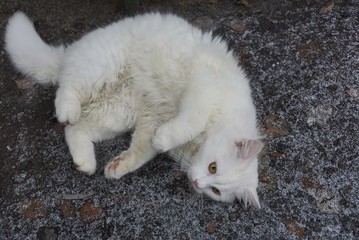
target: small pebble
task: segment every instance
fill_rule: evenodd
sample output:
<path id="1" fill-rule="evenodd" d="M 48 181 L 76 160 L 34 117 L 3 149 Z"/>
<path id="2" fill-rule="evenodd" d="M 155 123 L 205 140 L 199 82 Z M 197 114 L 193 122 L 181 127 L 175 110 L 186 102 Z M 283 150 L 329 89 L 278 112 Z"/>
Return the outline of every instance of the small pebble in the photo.
<path id="1" fill-rule="evenodd" d="M 212 225 L 211 225 L 207 227 L 207 232 L 211 234 L 215 232 L 216 231 L 216 227 Z"/>
<path id="2" fill-rule="evenodd" d="M 23 172 L 25 173 L 21 173 L 17 175 L 15 175 L 14 180 L 15 183 L 22 183 L 25 179 L 27 175 L 27 173 Z"/>

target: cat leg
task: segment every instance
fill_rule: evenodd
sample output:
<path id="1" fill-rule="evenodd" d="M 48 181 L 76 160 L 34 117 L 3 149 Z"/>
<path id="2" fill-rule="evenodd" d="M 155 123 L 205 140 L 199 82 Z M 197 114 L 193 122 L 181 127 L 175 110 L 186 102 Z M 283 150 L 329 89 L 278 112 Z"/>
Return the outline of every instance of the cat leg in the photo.
<path id="1" fill-rule="evenodd" d="M 98 59 L 101 56 L 97 57 L 91 58 L 85 60 L 81 59 L 72 59 L 76 64 L 69 66 L 65 65 L 63 72 L 59 79 L 59 87 L 56 94 L 55 105 L 58 122 L 65 123 L 75 124 L 80 118 L 82 107 L 87 105 L 94 100 L 99 93 L 106 84 L 112 84 L 119 81 L 118 77 L 119 71 L 111 71 L 110 69 L 116 69 L 120 68 L 120 64 L 118 67 L 111 66 L 111 62 L 106 61 L 102 62 Z M 80 52 L 78 55 L 83 56 Z M 94 66 L 101 66 L 99 67 L 92 67 Z"/>
<path id="2" fill-rule="evenodd" d="M 55 102 L 56 114 L 57 118 L 60 123 L 67 123 L 74 124 L 79 120 L 81 112 L 81 102 L 79 98 L 75 92 L 77 92 L 74 90 L 69 88 L 63 87 L 60 86 L 58 90 L 57 90 Z"/>
<path id="3" fill-rule="evenodd" d="M 125 58 L 121 49 L 126 47 L 122 44 L 116 42 L 116 51 L 113 53 L 114 42 L 108 42 L 109 31 L 104 31 L 103 28 L 92 32 L 91 37 L 84 38 L 67 48 L 58 82 L 59 87 L 55 101 L 56 112 L 59 122 L 74 124 L 80 119 L 81 111 L 81 107 L 86 105 L 90 102 L 91 98 L 96 96 L 106 84 L 112 84 L 118 81 L 118 75 L 124 72 L 123 63 Z"/>
<path id="4" fill-rule="evenodd" d="M 96 160 L 95 155 L 94 146 L 92 141 L 101 136 L 101 132 L 100 131 L 96 132 L 95 129 L 85 128 L 79 124 L 74 125 L 70 125 L 66 126 L 65 131 L 65 136 L 67 144 L 75 165 L 78 170 L 87 174 L 90 175 L 94 174 L 96 170 Z M 100 136 L 95 136 L 99 134 Z"/>
<path id="5" fill-rule="evenodd" d="M 87 126 L 81 123 L 74 125 L 68 125 L 65 129 L 65 136 L 67 144 L 75 165 L 78 170 L 86 174 L 91 175 L 95 173 L 96 169 L 96 159 L 95 154 L 94 143 L 104 140 L 113 138 L 120 134 L 129 130 L 128 128 L 122 129 L 118 129 L 115 131 L 105 126 L 92 126 L 94 124 Z"/>
<path id="6" fill-rule="evenodd" d="M 96 162 L 94 146 L 94 142 L 98 142 L 103 140 L 110 139 L 130 130 L 135 125 L 135 116 L 129 108 L 117 106 L 116 108 L 107 107 L 107 111 L 104 111 L 102 106 L 91 109 L 89 115 L 80 119 L 75 125 L 68 125 L 65 129 L 65 138 L 74 162 L 78 170 L 89 175 L 93 174 L 96 170 Z"/>
<path id="7" fill-rule="evenodd" d="M 156 128 L 155 124 L 152 124 L 145 119 L 141 119 L 137 124 L 134 132 L 132 136 L 132 140 L 129 149 L 123 152 L 118 156 L 113 159 L 107 164 L 105 168 L 104 173 L 107 178 L 113 178 L 118 179 L 128 173 L 136 170 L 152 159 L 157 153 L 153 148 L 151 144 L 151 139 L 154 134 Z"/>
<path id="8" fill-rule="evenodd" d="M 156 150 L 160 152 L 164 152 L 174 148 L 187 142 L 193 139 L 205 130 L 206 125 L 213 110 L 212 111 L 213 104 L 212 106 L 211 100 L 201 93 L 197 93 L 189 92 L 184 96 L 180 106 L 180 110 L 178 114 L 173 118 L 166 122 L 157 129 L 155 135 L 152 139 L 153 146 Z"/>

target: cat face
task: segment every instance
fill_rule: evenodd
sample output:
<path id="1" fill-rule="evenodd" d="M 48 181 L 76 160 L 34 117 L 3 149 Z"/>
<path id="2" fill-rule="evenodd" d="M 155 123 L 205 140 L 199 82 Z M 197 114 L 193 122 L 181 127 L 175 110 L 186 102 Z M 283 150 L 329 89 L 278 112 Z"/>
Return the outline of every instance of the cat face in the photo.
<path id="1" fill-rule="evenodd" d="M 249 204 L 257 208 L 261 208 L 256 190 L 258 182 L 258 161 L 257 156 L 264 144 L 257 140 L 246 140 L 242 139 L 238 140 L 232 140 L 221 137 L 216 138 L 208 139 L 203 145 L 193 160 L 193 165 L 189 168 L 188 176 L 193 185 L 194 189 L 199 193 L 203 193 L 216 201 L 233 202 L 236 198 L 243 201 L 245 205 Z"/>

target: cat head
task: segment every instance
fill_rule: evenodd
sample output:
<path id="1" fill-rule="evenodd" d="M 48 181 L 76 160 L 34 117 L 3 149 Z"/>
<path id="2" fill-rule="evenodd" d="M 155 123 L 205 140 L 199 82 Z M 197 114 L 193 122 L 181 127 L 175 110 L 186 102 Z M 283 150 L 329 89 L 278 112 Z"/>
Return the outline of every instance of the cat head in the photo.
<path id="1" fill-rule="evenodd" d="M 203 193 L 216 201 L 231 202 L 237 199 L 242 200 L 246 206 L 248 204 L 257 208 L 260 208 L 259 200 L 256 189 L 258 184 L 258 161 L 257 156 L 264 145 L 258 140 L 217 137 L 206 140 L 194 158 L 193 163 L 189 169 L 188 176 L 193 185 L 194 189 L 199 193 Z"/>

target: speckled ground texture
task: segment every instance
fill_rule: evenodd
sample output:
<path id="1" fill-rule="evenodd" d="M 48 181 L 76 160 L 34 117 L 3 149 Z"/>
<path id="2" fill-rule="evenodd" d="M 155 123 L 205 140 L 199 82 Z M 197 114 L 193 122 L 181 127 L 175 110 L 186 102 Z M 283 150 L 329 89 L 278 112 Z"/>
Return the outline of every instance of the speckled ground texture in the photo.
<path id="1" fill-rule="evenodd" d="M 223 35 L 228 41 L 250 78 L 261 127 L 266 136 L 266 146 L 260 158 L 260 177 L 259 192 L 262 210 L 246 209 L 239 203 L 229 204 L 218 203 L 196 195 L 189 185 L 186 177 L 170 159 L 163 154 L 139 170 L 117 181 L 106 180 L 103 175 L 103 168 L 106 162 L 128 146 L 131 134 L 95 145 L 100 167 L 94 176 L 88 177 L 75 170 L 65 143 L 63 127 L 55 121 L 53 103 L 56 88 L 52 87 L 43 88 L 35 85 L 14 70 L 3 49 L 3 36 L 1 40 L 0 73 L 0 191 L 0 239 L 201 239 L 359 239 L 359 151 L 358 147 L 359 59 L 359 2 L 355 0 L 329 2 L 316 0 L 268 1 L 251 0 L 245 1 L 212 0 L 174 1 L 143 1 L 136 7 L 117 0 L 58 1 L 52 0 L 17 1 L 3 0 L 0 4 L 0 29 L 2 37 L 8 17 L 18 9 L 31 16 L 39 32 L 46 41 L 54 44 L 74 41 L 90 30 L 122 18 L 133 12 L 160 11 L 177 13 L 202 28 Z"/>

